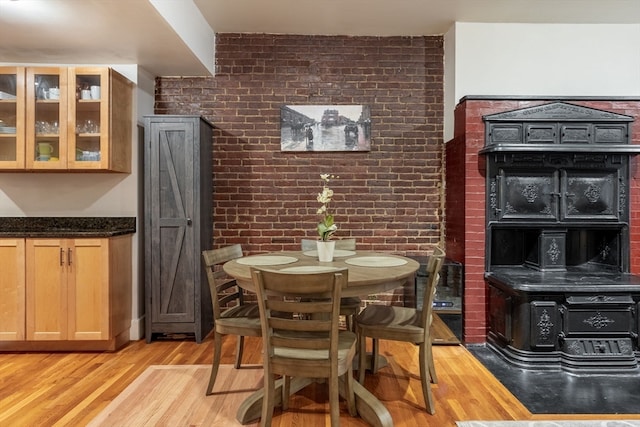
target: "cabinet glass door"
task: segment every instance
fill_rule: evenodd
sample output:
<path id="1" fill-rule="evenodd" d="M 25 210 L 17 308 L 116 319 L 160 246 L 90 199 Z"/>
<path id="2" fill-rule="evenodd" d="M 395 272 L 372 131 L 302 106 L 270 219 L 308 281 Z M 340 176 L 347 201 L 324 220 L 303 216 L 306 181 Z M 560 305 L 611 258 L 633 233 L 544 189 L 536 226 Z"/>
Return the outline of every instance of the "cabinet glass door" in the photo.
<path id="1" fill-rule="evenodd" d="M 68 160 L 70 169 L 102 169 L 106 163 L 108 142 L 109 118 L 109 106 L 108 102 L 110 90 L 108 68 L 77 67 L 69 70 L 70 74 L 69 79 L 74 90 L 70 91 L 69 106 L 70 110 L 69 114 L 72 124 L 68 134 L 69 147 Z"/>
<path id="2" fill-rule="evenodd" d="M 24 124 L 25 109 L 24 104 L 24 87 L 25 69 L 22 67 L 0 67 L 0 169 L 23 169 L 25 165 L 25 141 L 24 137 L 25 133 Z"/>
<path id="3" fill-rule="evenodd" d="M 66 149 L 65 138 L 67 130 L 67 76 L 66 69 L 60 68 L 27 68 L 26 102 L 27 106 L 27 131 L 26 164 L 28 169 L 59 169 L 66 168 Z"/>

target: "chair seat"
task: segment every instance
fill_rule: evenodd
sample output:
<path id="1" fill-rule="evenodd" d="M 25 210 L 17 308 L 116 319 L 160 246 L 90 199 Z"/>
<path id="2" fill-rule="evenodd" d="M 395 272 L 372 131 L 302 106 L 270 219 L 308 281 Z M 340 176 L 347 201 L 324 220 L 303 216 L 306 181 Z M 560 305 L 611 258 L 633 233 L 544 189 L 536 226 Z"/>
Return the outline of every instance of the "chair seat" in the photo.
<path id="1" fill-rule="evenodd" d="M 412 308 L 392 306 L 382 305 L 370 305 L 363 309 L 356 318 L 358 325 L 377 327 L 392 328 L 396 327 L 400 330 L 405 330 L 408 328 L 414 328 L 418 331 L 422 331 L 421 322 L 421 311 Z"/>
<path id="2" fill-rule="evenodd" d="M 421 312 L 417 310 L 410 308 L 380 305 L 370 305 L 363 310 L 356 318 L 356 326 L 367 336 L 376 339 L 387 339 L 399 341 L 411 342 L 415 344 L 421 344 L 424 340 L 424 331 L 421 325 Z"/>
<path id="3" fill-rule="evenodd" d="M 328 349 L 319 350 L 301 349 L 285 348 L 274 346 L 274 356 L 286 358 L 306 360 L 322 360 L 327 359 Z M 351 350 L 355 350 L 355 345 L 357 341 L 357 337 L 355 333 L 348 331 L 341 331 L 339 335 L 338 344 L 338 360 L 345 360 L 349 354 Z M 289 337 L 294 337 L 297 339 L 305 340 L 305 338 L 317 338 L 319 334 L 305 333 L 298 333 L 288 333 Z M 281 332 L 273 336 L 282 336 Z M 328 336 L 325 332 L 323 335 Z"/>

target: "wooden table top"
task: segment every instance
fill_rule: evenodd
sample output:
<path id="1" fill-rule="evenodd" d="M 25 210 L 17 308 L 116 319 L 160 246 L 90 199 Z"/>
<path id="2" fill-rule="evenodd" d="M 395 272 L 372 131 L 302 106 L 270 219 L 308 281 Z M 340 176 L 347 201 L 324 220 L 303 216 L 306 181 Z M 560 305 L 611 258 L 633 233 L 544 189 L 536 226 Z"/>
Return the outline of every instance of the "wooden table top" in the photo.
<path id="1" fill-rule="evenodd" d="M 251 279 L 250 270 L 251 266 L 272 270 L 307 270 L 331 268 L 348 268 L 348 281 L 347 288 L 342 290 L 342 297 L 364 296 L 387 291 L 403 286 L 409 280 L 413 280 L 420 264 L 411 258 L 384 253 L 356 251 L 337 251 L 332 262 L 320 262 L 313 251 L 298 251 L 276 252 L 253 255 L 230 261 L 224 264 L 223 269 L 230 276 L 236 279 L 240 287 L 251 291 L 255 290 Z"/>

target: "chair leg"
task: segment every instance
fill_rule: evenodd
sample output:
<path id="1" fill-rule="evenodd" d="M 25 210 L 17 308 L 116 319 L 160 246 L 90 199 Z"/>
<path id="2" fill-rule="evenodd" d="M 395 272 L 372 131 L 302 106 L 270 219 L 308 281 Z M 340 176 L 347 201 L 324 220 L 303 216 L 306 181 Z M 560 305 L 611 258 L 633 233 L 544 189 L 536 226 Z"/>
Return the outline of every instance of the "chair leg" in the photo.
<path id="1" fill-rule="evenodd" d="M 283 376 L 282 396 L 281 400 L 282 404 L 282 409 L 283 411 L 288 410 L 288 406 L 290 394 L 290 390 L 291 376 Z"/>
<path id="2" fill-rule="evenodd" d="M 358 336 L 359 347 L 358 352 L 358 382 L 363 385 L 364 385 L 366 366 L 366 336 L 360 330 Z"/>
<path id="3" fill-rule="evenodd" d="M 260 426 L 263 427 L 271 427 L 274 408 L 275 380 L 273 374 L 269 371 L 265 369 L 264 380 L 264 394 L 263 398 L 261 415 Z"/>
<path id="4" fill-rule="evenodd" d="M 435 409 L 432 396 L 431 385 L 429 374 L 428 353 L 426 344 L 424 342 L 419 345 L 419 357 L 420 377 L 423 394 L 425 402 L 426 410 L 431 414 L 435 414 Z"/>
<path id="5" fill-rule="evenodd" d="M 331 427 L 340 427 L 340 418 L 339 395 L 339 379 L 337 375 L 332 375 L 329 380 L 329 401 L 330 409 Z M 333 369 L 337 372 L 337 367 Z"/>
<path id="6" fill-rule="evenodd" d="M 222 335 L 215 331 L 214 336 L 214 352 L 210 377 L 206 392 L 206 395 L 211 395 L 217 375 L 221 357 Z"/>
<path id="7" fill-rule="evenodd" d="M 431 339 L 426 343 L 426 353 L 428 360 L 430 378 L 432 383 L 436 384 L 439 382 L 438 381 L 435 368 L 434 359 L 432 349 L 433 348 Z"/>
<path id="8" fill-rule="evenodd" d="M 353 387 L 353 380 L 354 382 L 353 374 L 353 370 L 351 367 L 345 374 L 345 396 L 349 413 L 352 417 L 356 417 L 358 415 L 355 400 L 355 395 Z"/>
<path id="9" fill-rule="evenodd" d="M 236 358 L 234 366 L 238 370 L 241 366 L 242 359 L 244 346 L 244 336 L 238 336 L 237 338 L 236 353 Z"/>

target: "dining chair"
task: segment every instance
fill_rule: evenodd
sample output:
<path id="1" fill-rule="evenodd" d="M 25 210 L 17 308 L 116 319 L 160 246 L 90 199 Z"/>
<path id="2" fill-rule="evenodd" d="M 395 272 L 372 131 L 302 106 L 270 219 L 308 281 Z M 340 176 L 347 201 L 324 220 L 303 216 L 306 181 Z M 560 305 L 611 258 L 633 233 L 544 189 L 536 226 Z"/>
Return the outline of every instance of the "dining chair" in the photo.
<path id="1" fill-rule="evenodd" d="M 348 330 L 354 331 L 354 317 L 360 312 L 361 306 L 361 299 L 357 297 L 345 297 L 341 299 L 340 310 L 340 314 L 345 317 L 345 323 Z M 355 251 L 356 249 L 356 239 L 341 239 L 339 240 L 335 240 L 336 244 L 335 249 Z M 301 247 L 302 251 L 309 251 L 317 249 L 316 240 L 310 239 L 301 239 Z"/>
<path id="2" fill-rule="evenodd" d="M 343 378 L 345 397 L 350 415 L 357 416 L 353 383 L 353 361 L 355 357 L 357 340 L 356 333 L 339 329 L 339 303 L 342 288 L 346 286 L 348 279 L 348 269 L 343 269 L 314 273 L 289 273 L 251 267 L 252 279 L 257 293 L 261 319 L 264 361 L 264 393 L 261 417 L 261 426 L 270 426 L 276 401 L 275 375 L 283 375 L 281 401 L 283 410 L 287 410 L 292 376 L 315 379 L 322 378 L 328 379 L 331 426 L 338 427 L 340 418 L 339 395 L 339 377 Z M 289 313 L 288 318 L 274 313 Z"/>
<path id="3" fill-rule="evenodd" d="M 243 354 L 245 336 L 261 337 L 261 329 L 258 305 L 254 303 L 244 303 L 243 290 L 239 287 L 234 279 L 228 277 L 221 268 L 223 263 L 243 256 L 241 245 L 237 244 L 217 249 L 202 251 L 202 257 L 206 269 L 213 307 L 214 323 L 214 353 L 210 378 L 205 395 L 211 395 L 217 375 L 221 357 L 222 336 L 227 335 L 237 335 L 235 369 L 240 368 Z"/>
<path id="4" fill-rule="evenodd" d="M 437 379 L 432 351 L 432 338 L 430 332 L 434 296 L 445 256 L 445 252 L 437 246 L 428 260 L 427 267 L 428 278 L 423 298 L 423 304 L 421 309 L 383 305 L 370 305 L 362 310 L 355 320 L 359 343 L 359 361 L 358 382 L 364 385 L 366 366 L 366 337 L 372 338 L 371 370 L 375 374 L 378 369 L 378 340 L 381 339 L 408 342 L 419 345 L 419 356 L 420 376 L 423 394 L 427 411 L 431 414 L 435 414 L 430 382 L 437 383 Z"/>

